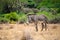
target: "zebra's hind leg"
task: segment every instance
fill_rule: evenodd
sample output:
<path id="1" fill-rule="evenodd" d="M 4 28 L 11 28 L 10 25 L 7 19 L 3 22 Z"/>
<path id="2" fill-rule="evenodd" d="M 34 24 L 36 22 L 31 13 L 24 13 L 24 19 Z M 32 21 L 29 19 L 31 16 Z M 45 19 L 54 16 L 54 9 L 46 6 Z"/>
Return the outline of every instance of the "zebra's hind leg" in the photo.
<path id="1" fill-rule="evenodd" d="M 45 22 L 45 30 L 47 30 L 47 24 Z"/>
<path id="2" fill-rule="evenodd" d="M 42 27 L 41 31 L 43 31 L 44 27 L 44 25 L 45 24 L 41 23 Z"/>

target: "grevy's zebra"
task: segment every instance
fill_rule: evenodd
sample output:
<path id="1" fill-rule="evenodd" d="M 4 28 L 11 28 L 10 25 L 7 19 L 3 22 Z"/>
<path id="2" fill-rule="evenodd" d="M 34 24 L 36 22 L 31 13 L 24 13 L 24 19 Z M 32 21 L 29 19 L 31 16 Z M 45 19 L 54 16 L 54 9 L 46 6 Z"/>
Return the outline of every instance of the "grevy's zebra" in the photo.
<path id="1" fill-rule="evenodd" d="M 28 14 L 30 15 L 26 15 L 28 16 L 27 23 L 28 24 L 32 22 L 35 22 L 33 23 L 37 26 L 34 27 L 36 27 L 36 31 L 38 31 L 38 25 L 37 27 L 38 21 L 42 21 L 41 26 L 42 24 L 42 28 L 41 31 L 42 31 L 44 27 L 46 31 L 47 27 L 47 17 L 46 16 L 42 14 L 38 16 L 35 14 Z"/>

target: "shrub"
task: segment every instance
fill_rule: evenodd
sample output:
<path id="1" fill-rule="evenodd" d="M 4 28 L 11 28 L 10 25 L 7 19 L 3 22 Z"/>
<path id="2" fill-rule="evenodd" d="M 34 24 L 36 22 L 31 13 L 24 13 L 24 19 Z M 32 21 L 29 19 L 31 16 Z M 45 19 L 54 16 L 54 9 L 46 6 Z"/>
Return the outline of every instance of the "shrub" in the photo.
<path id="1" fill-rule="evenodd" d="M 17 20 L 18 22 L 19 16 L 16 12 L 10 12 L 12 13 L 2 14 L 1 13 L 0 19 L 1 23 L 2 21 L 6 22 L 4 21 L 9 22 L 11 23 L 11 22 L 15 23 Z"/>
<path id="2" fill-rule="evenodd" d="M 42 12 L 38 12 L 37 15 L 45 14 L 44 15 L 49 19 L 47 20 L 51 20 L 55 18 L 55 15 L 52 15 L 52 13 L 44 11 Z"/>
<path id="3" fill-rule="evenodd" d="M 18 21 L 19 17 L 17 13 L 16 12 L 12 12 L 9 14 L 5 14 L 5 18 L 9 19 L 11 21 Z"/>
<path id="4" fill-rule="evenodd" d="M 43 14 L 48 18 L 48 22 L 51 23 L 60 23 L 60 13 L 58 13 L 54 15 L 52 13 L 44 11 L 40 12 L 38 12 L 37 15 L 39 15 Z"/>
<path id="5" fill-rule="evenodd" d="M 1 17 L 0 18 L 0 23 L 8 23 L 10 21 L 8 19 Z"/>
<path id="6" fill-rule="evenodd" d="M 24 23 L 25 22 L 27 18 L 26 14 L 22 13 L 20 13 L 19 16 L 19 21 L 20 23 Z"/>

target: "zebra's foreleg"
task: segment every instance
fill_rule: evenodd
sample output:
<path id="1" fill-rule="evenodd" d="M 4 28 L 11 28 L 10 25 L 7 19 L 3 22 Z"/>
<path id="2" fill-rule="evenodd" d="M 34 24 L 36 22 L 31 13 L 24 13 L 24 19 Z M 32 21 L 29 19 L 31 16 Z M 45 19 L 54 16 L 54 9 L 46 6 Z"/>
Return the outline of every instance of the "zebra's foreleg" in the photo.
<path id="1" fill-rule="evenodd" d="M 29 22 L 26 22 L 27 25 L 29 25 Z"/>
<path id="2" fill-rule="evenodd" d="M 35 25 L 36 31 L 38 31 L 38 27 L 37 23 L 35 23 L 36 27 Z"/>

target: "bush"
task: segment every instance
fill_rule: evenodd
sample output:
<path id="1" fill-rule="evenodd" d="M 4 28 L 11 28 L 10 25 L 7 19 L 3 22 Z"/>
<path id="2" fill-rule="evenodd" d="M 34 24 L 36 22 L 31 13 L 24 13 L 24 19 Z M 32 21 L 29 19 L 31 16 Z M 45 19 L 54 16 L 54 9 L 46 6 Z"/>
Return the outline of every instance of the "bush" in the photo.
<path id="1" fill-rule="evenodd" d="M 43 14 L 48 18 L 48 22 L 51 23 L 60 23 L 60 13 L 58 13 L 54 15 L 52 13 L 44 11 L 40 12 L 38 12 L 37 15 L 39 15 Z"/>
<path id="2" fill-rule="evenodd" d="M 8 23 L 10 21 L 8 19 L 1 17 L 0 16 L 0 21 L 1 25 L 3 23 Z"/>
<path id="3" fill-rule="evenodd" d="M 60 23 L 60 13 L 58 13 L 55 15 L 52 14 L 52 13 L 44 11 L 40 12 L 38 12 L 37 15 L 39 15 L 44 14 L 48 19 L 48 23 Z"/>
<path id="4" fill-rule="evenodd" d="M 1 23 L 2 21 L 6 22 L 5 21 L 12 23 L 10 22 L 16 21 L 14 22 L 18 21 L 19 17 L 19 15 L 15 12 L 10 12 L 12 13 L 2 14 L 1 13 L 0 19 Z"/>
<path id="5" fill-rule="evenodd" d="M 19 23 L 24 23 L 25 22 L 27 18 L 26 14 L 22 13 L 20 13 L 19 16 Z"/>
<path id="6" fill-rule="evenodd" d="M 19 14 L 15 12 L 11 12 L 11 13 L 4 14 L 0 14 L 1 16 L 0 15 L 0 20 L 7 21 L 10 23 L 16 23 L 17 21 L 21 22 L 25 22 L 27 18 L 26 14 L 25 14 L 22 12 L 19 13 Z"/>
<path id="7" fill-rule="evenodd" d="M 16 12 L 12 12 L 9 14 L 5 14 L 5 18 L 9 19 L 11 21 L 18 21 L 19 17 L 17 13 Z"/>
<path id="8" fill-rule="evenodd" d="M 44 11 L 40 12 L 38 12 L 37 15 L 39 15 L 44 14 L 48 19 L 49 20 L 50 20 L 55 18 L 55 15 L 52 15 L 52 13 Z"/>
<path id="9" fill-rule="evenodd" d="M 55 23 L 53 24 L 60 23 L 60 18 L 56 18 L 48 21 L 50 23 Z"/>

